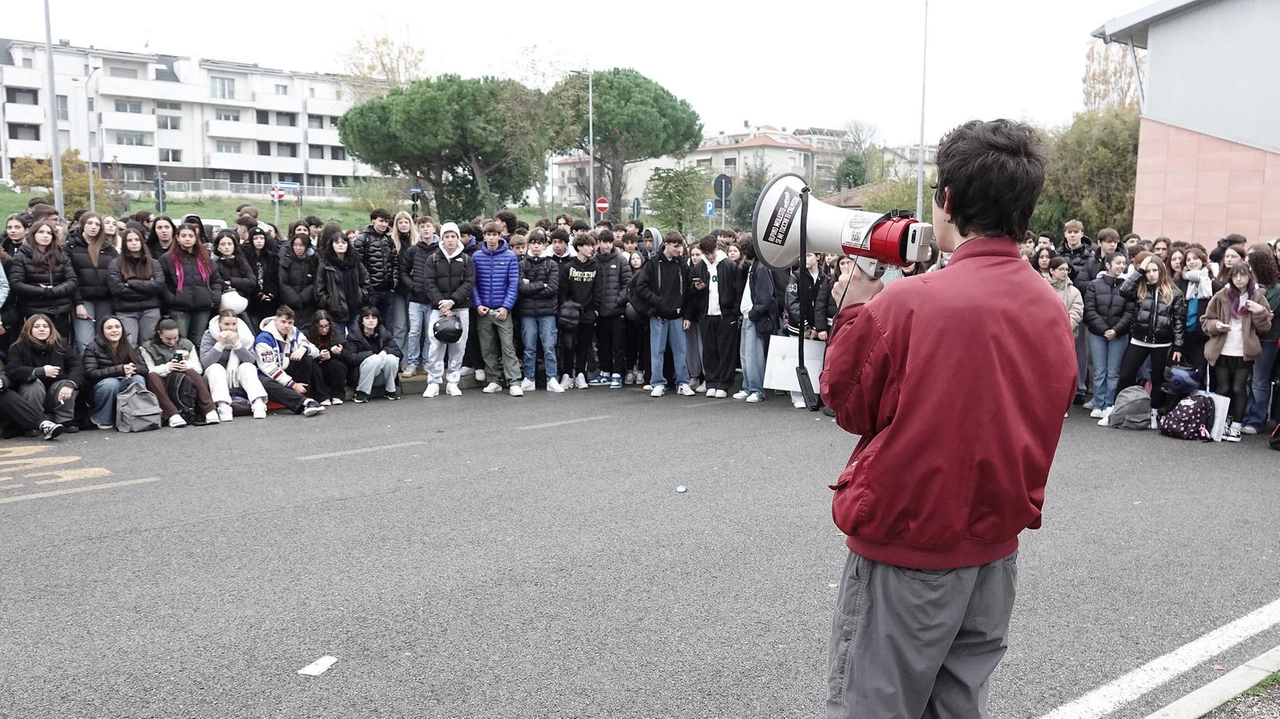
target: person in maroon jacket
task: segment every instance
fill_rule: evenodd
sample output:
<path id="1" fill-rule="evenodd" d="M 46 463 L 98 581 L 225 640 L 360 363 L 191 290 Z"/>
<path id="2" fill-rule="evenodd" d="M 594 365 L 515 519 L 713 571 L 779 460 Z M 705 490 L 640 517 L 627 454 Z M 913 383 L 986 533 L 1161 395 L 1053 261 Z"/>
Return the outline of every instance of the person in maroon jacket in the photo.
<path id="1" fill-rule="evenodd" d="M 833 323 L 820 385 L 822 398 L 842 428 L 861 438 L 836 484 L 832 512 L 849 549 L 834 617 L 829 652 L 827 717 L 899 718 L 929 716 L 986 717 L 988 679 L 1004 653 L 1015 592 L 1018 536 L 1024 528 L 1039 528 L 1046 482 L 1066 413 L 1076 395 L 1076 358 L 1066 309 L 1048 284 L 1021 258 L 1018 246 L 1043 185 L 1045 158 L 1035 129 L 1012 121 L 969 122 L 945 136 L 938 151 L 933 216 L 940 251 L 953 254 L 946 270 L 897 280 L 889 289 L 854 266 L 835 282 L 831 299 L 841 307 Z"/>

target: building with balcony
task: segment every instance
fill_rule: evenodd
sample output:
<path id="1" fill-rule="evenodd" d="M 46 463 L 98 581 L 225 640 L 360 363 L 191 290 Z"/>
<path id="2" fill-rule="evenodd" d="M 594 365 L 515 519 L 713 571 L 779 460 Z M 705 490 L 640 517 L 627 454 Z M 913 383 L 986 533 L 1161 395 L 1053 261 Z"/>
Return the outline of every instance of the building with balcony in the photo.
<path id="1" fill-rule="evenodd" d="M 1280 237 L 1280 128 L 1274 120 L 1280 110 L 1280 86 L 1271 80 L 1275 63 L 1270 44 L 1276 27 L 1280 27 L 1280 4 L 1273 0 L 1163 0 L 1106 23 L 1092 34 L 1097 38 L 1147 50 L 1147 75 L 1139 79 L 1143 102 L 1137 160 L 1133 229 L 1144 237 L 1161 235 L 1211 246 L 1228 233 L 1240 233 L 1253 242 Z"/>
<path id="2" fill-rule="evenodd" d="M 133 53 L 73 46 L 64 40 L 54 47 L 54 97 L 49 99 L 44 43 L 0 39 L 0 86 L 4 94 L 0 155 L 0 178 L 9 179 L 14 161 L 21 157 L 49 158 L 53 152 L 49 132 L 57 131 L 60 149 L 78 149 L 82 158 L 92 159 L 97 173 L 132 184 L 148 182 L 161 173 L 175 190 L 183 183 L 221 190 L 244 188 L 256 194 L 277 181 L 299 182 L 310 196 L 340 195 L 353 178 L 376 175 L 372 169 L 354 160 L 338 138 L 337 120 L 353 103 L 343 99 L 343 77 L 334 75 L 292 72 L 218 60 Z"/>

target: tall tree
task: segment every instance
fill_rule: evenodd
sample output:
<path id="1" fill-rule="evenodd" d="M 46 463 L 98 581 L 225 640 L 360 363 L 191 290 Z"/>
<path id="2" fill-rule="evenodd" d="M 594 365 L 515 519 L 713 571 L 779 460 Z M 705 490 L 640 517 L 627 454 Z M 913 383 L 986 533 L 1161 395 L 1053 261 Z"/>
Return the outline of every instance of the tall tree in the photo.
<path id="1" fill-rule="evenodd" d="M 763 162 L 758 161 L 753 164 L 747 164 L 736 179 L 730 198 L 730 208 L 728 214 L 729 221 L 736 227 L 748 231 L 752 223 L 754 209 L 760 195 L 771 177 Z"/>
<path id="2" fill-rule="evenodd" d="M 688 233 L 694 226 L 694 220 L 704 215 L 704 202 L 711 197 L 710 177 L 702 168 L 688 167 L 683 169 L 657 168 L 652 173 L 646 187 L 646 197 L 652 220 L 646 224 L 668 229 L 676 229 Z"/>
<path id="3" fill-rule="evenodd" d="M 1135 106 L 1119 106 L 1100 111 L 1088 111 L 1076 114 L 1071 127 L 1050 134 L 1045 186 L 1032 221 L 1034 228 L 1060 233 L 1062 221 L 1073 218 L 1082 221 L 1090 235 L 1103 227 L 1111 227 L 1124 234 L 1132 229 L 1140 113 Z"/>
<path id="4" fill-rule="evenodd" d="M 62 153 L 62 171 L 64 204 L 70 210 L 89 207 L 89 187 L 88 164 L 81 158 L 78 150 L 68 149 Z M 38 187 L 53 188 L 52 165 L 47 158 L 38 159 L 28 156 L 14 159 L 11 175 L 13 182 L 21 188 Z M 108 184 L 95 172 L 94 179 L 95 203 L 100 211 L 116 211 L 121 208 L 115 207 L 117 196 L 108 192 Z"/>
<path id="5" fill-rule="evenodd" d="M 1086 52 L 1086 67 L 1082 82 L 1083 102 L 1086 111 L 1098 111 L 1113 107 L 1137 107 L 1140 99 L 1138 86 L 1139 78 L 1134 68 L 1133 59 L 1127 46 L 1119 43 L 1105 44 L 1100 40 L 1093 40 Z M 1140 69 L 1145 67 L 1146 52 L 1136 55 Z"/>
<path id="6" fill-rule="evenodd" d="M 836 171 L 836 190 L 856 187 L 865 183 L 866 177 L 866 165 L 864 157 L 860 154 L 848 154 L 842 160 Z"/>
<path id="7" fill-rule="evenodd" d="M 868 212 L 886 213 L 896 209 L 914 211 L 917 197 L 917 183 L 915 175 L 907 178 L 882 181 L 867 190 L 863 198 L 864 208 Z M 923 222 L 932 222 L 932 208 L 930 182 L 927 178 L 923 206 L 923 217 L 919 219 Z"/>
<path id="8" fill-rule="evenodd" d="M 593 89 L 595 156 L 592 164 L 606 167 L 607 195 L 613 209 L 609 213 L 615 220 L 620 216 L 627 167 L 641 161 L 670 154 L 680 155 L 695 149 L 702 140 L 702 125 L 697 114 L 687 101 L 678 98 L 662 86 L 634 70 L 616 68 L 592 73 Z M 565 78 L 551 90 L 552 101 L 568 111 L 568 126 L 572 129 L 573 145 L 585 152 L 589 149 L 588 114 L 588 76 L 575 73 Z"/>
<path id="9" fill-rule="evenodd" d="M 342 57 L 345 80 L 344 84 L 349 95 L 357 103 L 382 95 L 392 89 L 406 86 L 424 76 L 424 54 L 421 49 L 407 42 L 399 41 L 383 33 L 379 33 L 369 36 L 362 36 L 355 39 L 348 50 Z"/>

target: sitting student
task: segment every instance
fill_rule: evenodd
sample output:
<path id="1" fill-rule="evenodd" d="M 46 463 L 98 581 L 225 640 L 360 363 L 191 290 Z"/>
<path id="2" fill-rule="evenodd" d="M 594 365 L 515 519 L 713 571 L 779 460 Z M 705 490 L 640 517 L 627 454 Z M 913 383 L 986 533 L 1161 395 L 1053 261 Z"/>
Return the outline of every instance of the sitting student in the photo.
<path id="1" fill-rule="evenodd" d="M 241 389 L 250 402 L 254 419 L 265 419 L 267 394 L 259 377 L 253 353 L 254 336 L 246 323 L 231 310 L 221 310 L 217 317 L 210 320 L 209 327 L 201 337 L 199 359 L 204 368 L 204 379 L 208 386 L 209 394 L 215 405 L 218 419 L 223 422 L 233 421 L 231 389 L 236 388 Z"/>
<path id="2" fill-rule="evenodd" d="M 68 432 L 78 431 L 78 427 L 72 423 L 78 390 L 84 379 L 80 358 L 71 346 L 68 339 L 59 334 L 49 316 L 37 312 L 26 319 L 20 335 L 9 349 L 9 376 L 16 390 L 30 401 L 37 403 L 53 422 L 63 425 Z"/>
<path id="3" fill-rule="evenodd" d="M 387 400 L 397 400 L 401 398 L 396 386 L 397 373 L 402 353 L 389 329 L 382 322 L 377 307 L 367 306 L 360 311 L 360 329 L 348 336 L 351 352 L 351 362 L 358 370 L 357 386 L 354 397 L 354 403 L 367 403 L 375 381 L 382 381 Z"/>
<path id="4" fill-rule="evenodd" d="M 334 320 L 329 313 L 323 310 L 317 310 L 314 314 L 312 322 L 305 330 L 306 337 L 319 351 L 316 363 L 316 371 L 313 376 L 313 389 L 312 396 L 319 401 L 322 406 L 340 405 L 344 402 L 346 380 L 351 364 L 350 359 L 351 355 L 346 350 L 347 338 L 345 328 Z"/>
<path id="5" fill-rule="evenodd" d="M 130 226 L 123 231 L 123 244 L 119 256 L 111 260 L 108 269 L 108 282 L 116 314 L 121 320 L 131 341 L 135 343 L 152 334 L 160 316 L 161 296 L 165 287 L 164 273 L 160 262 L 152 259 L 146 248 L 142 233 L 138 228 Z"/>
<path id="6" fill-rule="evenodd" d="M 145 377 L 147 370 L 145 363 L 134 349 L 123 329 L 123 324 L 118 317 L 110 316 L 101 320 L 95 340 L 86 349 L 84 357 L 84 377 L 93 387 L 93 405 L 92 420 L 98 429 L 111 429 L 115 423 L 117 395 L 130 383 L 145 387 Z"/>
<path id="7" fill-rule="evenodd" d="M 10 424 L 23 431 L 26 436 L 38 436 L 42 434 L 45 440 L 54 439 L 64 431 L 64 425 L 53 422 L 45 418 L 42 404 L 15 391 L 10 391 L 10 382 L 4 368 L 4 364 L 0 361 L 0 423 Z"/>
<path id="8" fill-rule="evenodd" d="M 295 327 L 295 312 L 286 305 L 281 305 L 273 318 L 264 319 L 261 325 L 261 331 L 255 339 L 254 352 L 262 383 L 270 399 L 281 404 L 294 413 L 310 417 L 320 413 L 324 408 L 317 400 L 305 396 L 310 392 L 309 384 L 314 373 L 314 361 L 320 353 Z"/>
<path id="9" fill-rule="evenodd" d="M 192 382 L 196 392 L 195 425 L 216 424 L 221 420 L 206 383 L 201 375 L 203 370 L 194 343 L 180 335 L 177 322 L 167 316 L 158 323 L 153 337 L 147 340 L 141 348 L 141 355 L 147 367 L 146 385 L 156 396 L 162 411 L 162 419 L 171 429 L 186 426 L 187 422 L 182 416 L 170 389 L 170 375 L 178 373 L 186 375 Z"/>

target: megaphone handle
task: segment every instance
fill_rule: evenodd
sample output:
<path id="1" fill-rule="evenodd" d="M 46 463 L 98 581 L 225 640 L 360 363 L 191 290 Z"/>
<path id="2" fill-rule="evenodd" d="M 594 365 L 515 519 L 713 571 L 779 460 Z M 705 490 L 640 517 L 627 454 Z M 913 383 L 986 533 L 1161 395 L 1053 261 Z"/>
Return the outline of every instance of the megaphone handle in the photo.
<path id="1" fill-rule="evenodd" d="M 797 323 L 799 330 L 797 359 L 798 357 L 797 376 L 798 384 L 808 410 L 814 412 L 820 409 L 819 400 L 813 388 L 804 357 L 804 341 L 805 319 L 808 315 L 812 302 L 802 277 L 807 273 L 807 225 L 810 188 L 806 185 L 801 192 L 801 205 L 799 242 L 800 262 L 799 271 L 796 276 L 799 312 Z"/>

